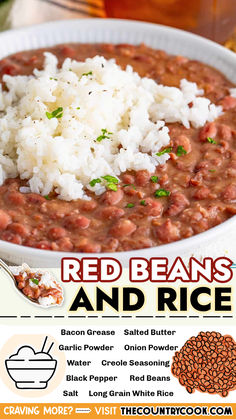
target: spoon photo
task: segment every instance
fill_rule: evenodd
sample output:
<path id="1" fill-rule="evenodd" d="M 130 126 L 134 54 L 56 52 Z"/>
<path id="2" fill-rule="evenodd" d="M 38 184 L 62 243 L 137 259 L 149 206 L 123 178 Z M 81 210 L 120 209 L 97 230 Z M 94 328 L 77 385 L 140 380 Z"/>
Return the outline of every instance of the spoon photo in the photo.
<path id="1" fill-rule="evenodd" d="M 44 308 L 48 308 L 52 306 L 60 306 L 64 300 L 63 295 L 63 290 L 61 286 L 51 272 L 35 269 L 31 270 L 31 269 L 27 264 L 23 263 L 23 265 L 18 267 L 12 267 L 12 269 L 0 258 L 0 271 L 3 270 L 13 281 L 15 287 L 22 297 L 28 301 L 40 307 Z"/>
<path id="2" fill-rule="evenodd" d="M 39 305 L 39 302 L 29 297 L 24 296 L 24 295 L 18 287 L 18 285 L 17 281 L 15 277 L 11 271 L 8 265 L 1 259 L 0 260 L 0 270 L 4 270 L 7 275 L 9 275 L 13 281 L 16 288 L 18 292 L 19 293 L 29 300 L 34 304 Z"/>

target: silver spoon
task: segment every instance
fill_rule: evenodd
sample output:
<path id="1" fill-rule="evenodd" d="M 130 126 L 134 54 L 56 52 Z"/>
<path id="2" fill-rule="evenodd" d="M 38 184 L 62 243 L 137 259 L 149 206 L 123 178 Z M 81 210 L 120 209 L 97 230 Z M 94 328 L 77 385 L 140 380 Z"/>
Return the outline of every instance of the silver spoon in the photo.
<path id="1" fill-rule="evenodd" d="M 18 292 L 23 296 L 29 300 L 34 304 L 39 305 L 39 302 L 29 297 L 26 297 L 21 291 L 18 287 L 18 284 L 16 279 L 6 263 L 1 259 L 0 260 L 0 269 L 2 269 L 10 276 L 14 283 L 15 287 L 16 287 Z"/>

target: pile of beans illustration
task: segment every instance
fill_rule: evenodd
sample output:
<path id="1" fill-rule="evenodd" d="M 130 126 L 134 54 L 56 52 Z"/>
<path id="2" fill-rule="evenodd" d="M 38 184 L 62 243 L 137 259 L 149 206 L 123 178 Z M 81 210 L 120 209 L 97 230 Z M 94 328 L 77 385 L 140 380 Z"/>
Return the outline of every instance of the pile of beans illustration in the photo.
<path id="1" fill-rule="evenodd" d="M 177 377 L 181 385 L 186 387 L 186 389 L 190 394 L 197 390 L 213 394 L 218 394 L 225 398 L 229 393 L 229 391 L 236 389 L 236 344 L 232 337 L 228 335 L 224 335 L 214 332 L 200 332 L 197 337 L 191 337 L 178 352 L 175 353 L 171 369 L 173 375 Z"/>

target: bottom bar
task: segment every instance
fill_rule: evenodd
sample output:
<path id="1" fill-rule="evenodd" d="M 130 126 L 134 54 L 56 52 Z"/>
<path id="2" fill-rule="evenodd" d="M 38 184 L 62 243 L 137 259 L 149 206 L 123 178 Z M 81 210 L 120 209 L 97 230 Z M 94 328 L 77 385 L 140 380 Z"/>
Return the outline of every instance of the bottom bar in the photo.
<path id="1" fill-rule="evenodd" d="M 183 416 L 190 417 L 193 419 L 197 418 L 212 417 L 236 417 L 236 403 L 226 404 L 227 403 L 211 404 L 208 403 L 204 404 L 191 403 L 193 404 L 175 404 L 171 403 L 163 404 L 144 404 L 146 403 L 131 404 L 114 403 L 92 404 L 28 404 L 18 403 L 20 404 L 0 404 L 0 417 L 17 416 L 29 417 L 36 416 L 39 418 L 46 417 L 60 417 L 69 416 L 70 418 L 85 417 L 98 417 L 109 416 L 118 418 L 125 417 L 133 418 L 142 416 L 147 417 L 155 417 L 170 418 Z"/>

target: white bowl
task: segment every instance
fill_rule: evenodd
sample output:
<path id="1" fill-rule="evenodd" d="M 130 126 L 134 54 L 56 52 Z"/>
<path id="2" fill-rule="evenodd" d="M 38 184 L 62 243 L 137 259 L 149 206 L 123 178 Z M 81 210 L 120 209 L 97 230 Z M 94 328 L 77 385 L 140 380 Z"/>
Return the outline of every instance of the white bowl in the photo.
<path id="1" fill-rule="evenodd" d="M 102 42 L 139 44 L 143 42 L 156 49 L 162 49 L 169 53 L 183 55 L 193 59 L 199 60 L 216 68 L 226 75 L 228 79 L 236 84 L 236 55 L 225 48 L 213 42 L 193 34 L 164 26 L 134 21 L 109 19 L 87 19 L 52 22 L 17 30 L 4 32 L 0 36 L 0 58 L 19 51 L 43 47 L 47 47 L 61 43 L 76 42 L 87 43 Z M 227 221 L 207 231 L 187 239 L 164 245 L 147 249 L 124 252 L 100 254 L 104 257 L 115 257 L 120 260 L 123 266 L 127 266 L 130 257 L 150 257 L 182 255 L 187 250 L 199 248 L 203 243 L 218 238 L 224 237 L 227 231 L 234 229 L 236 224 L 236 216 Z M 41 250 L 17 245 L 0 240 L 0 257 L 13 263 L 18 264 L 25 262 L 34 267 L 60 267 L 61 258 L 70 256 L 79 258 L 93 256 L 93 254 L 57 252 Z"/>

